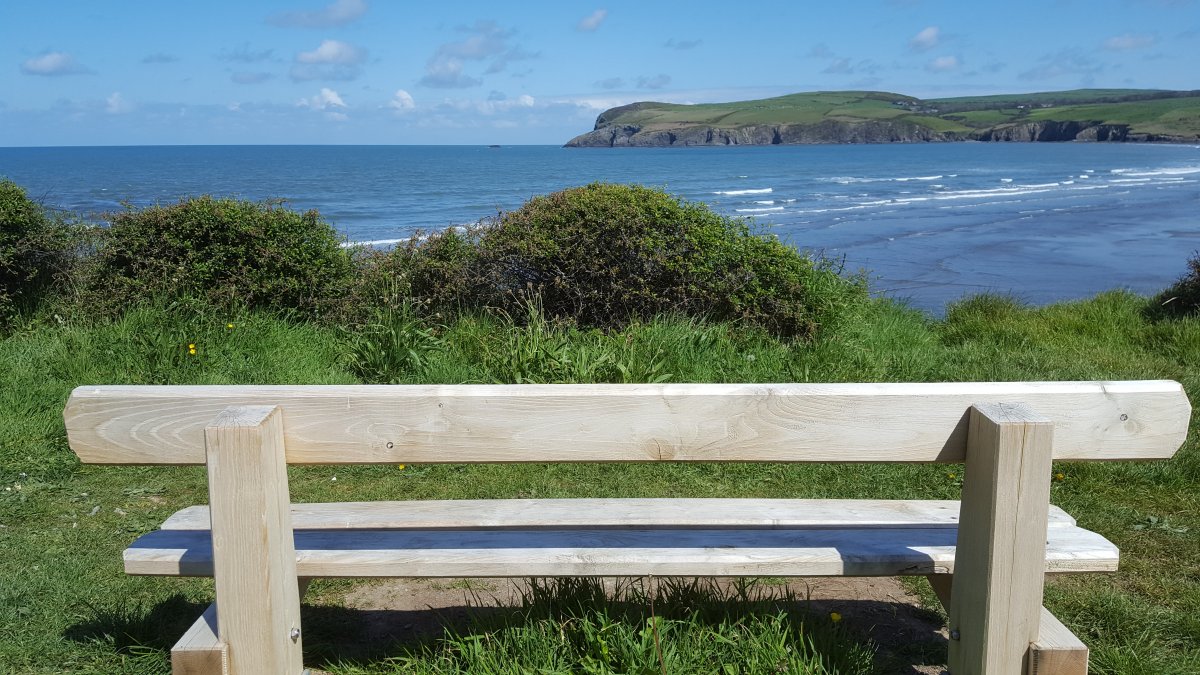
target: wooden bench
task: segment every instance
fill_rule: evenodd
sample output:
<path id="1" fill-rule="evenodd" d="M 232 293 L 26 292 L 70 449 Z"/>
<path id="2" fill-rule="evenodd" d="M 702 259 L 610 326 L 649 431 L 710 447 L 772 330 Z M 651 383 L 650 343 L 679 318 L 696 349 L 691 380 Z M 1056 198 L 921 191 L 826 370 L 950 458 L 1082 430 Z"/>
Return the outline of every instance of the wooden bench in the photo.
<path id="1" fill-rule="evenodd" d="M 210 505 L 184 509 L 132 544 L 123 555 L 128 574 L 214 576 L 216 601 L 172 650 L 174 673 L 295 674 L 303 671 L 299 603 L 304 581 L 314 577 L 728 576 L 928 576 L 950 613 L 949 663 L 953 674 L 1086 673 L 1087 648 L 1041 606 L 1044 573 L 1113 572 L 1119 560 L 1117 548 L 1049 503 L 1051 460 L 1141 460 L 1171 458 L 1186 436 L 1191 407 L 1179 384 L 1170 381 L 918 384 L 383 386 L 84 386 L 74 391 L 64 413 L 71 447 L 86 463 L 207 465 Z M 749 499 L 579 499 L 290 504 L 286 464 L 546 462 L 664 462 L 966 462 L 961 501 Z"/>

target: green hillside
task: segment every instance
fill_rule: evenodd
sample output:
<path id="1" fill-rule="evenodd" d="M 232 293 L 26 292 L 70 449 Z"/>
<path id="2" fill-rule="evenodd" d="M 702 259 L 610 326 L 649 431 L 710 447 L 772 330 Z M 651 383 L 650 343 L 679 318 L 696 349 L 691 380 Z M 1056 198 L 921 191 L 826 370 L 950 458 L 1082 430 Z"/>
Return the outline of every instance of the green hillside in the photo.
<path id="1" fill-rule="evenodd" d="M 724 103 L 685 105 L 644 101 L 611 109 L 599 115 L 594 131 L 576 138 L 569 145 L 646 145 L 681 144 L 723 144 L 769 142 L 876 142 L 922 140 L 1103 140 L 1188 142 L 1200 140 L 1200 91 L 1113 89 L 1079 90 L 923 100 L 895 93 L 854 91 L 798 93 L 774 98 Z M 806 130 L 788 135 L 756 133 L 766 127 Z M 872 133 L 855 135 L 854 130 L 866 125 Z M 708 131 L 702 138 L 694 133 L 701 129 Z M 830 138 L 823 141 L 822 128 Z"/>

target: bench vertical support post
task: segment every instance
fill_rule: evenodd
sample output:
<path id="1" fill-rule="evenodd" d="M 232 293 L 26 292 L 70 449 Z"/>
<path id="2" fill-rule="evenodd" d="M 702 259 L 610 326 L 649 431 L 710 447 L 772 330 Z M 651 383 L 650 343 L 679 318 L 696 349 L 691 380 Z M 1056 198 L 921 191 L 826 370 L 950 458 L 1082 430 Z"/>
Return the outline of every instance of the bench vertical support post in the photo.
<path id="1" fill-rule="evenodd" d="M 229 675 L 266 674 L 297 675 L 303 671 L 296 557 L 290 518 L 290 505 L 281 410 L 275 406 L 235 406 L 226 409 L 205 429 L 215 587 L 219 638 L 228 650 Z"/>
<path id="2" fill-rule="evenodd" d="M 970 411 L 965 470 L 949 616 L 949 667 L 952 675 L 1017 675 L 1026 671 L 1031 644 L 1039 639 L 1044 573 L 1052 450 L 1053 424 L 1022 404 L 975 405 Z"/>

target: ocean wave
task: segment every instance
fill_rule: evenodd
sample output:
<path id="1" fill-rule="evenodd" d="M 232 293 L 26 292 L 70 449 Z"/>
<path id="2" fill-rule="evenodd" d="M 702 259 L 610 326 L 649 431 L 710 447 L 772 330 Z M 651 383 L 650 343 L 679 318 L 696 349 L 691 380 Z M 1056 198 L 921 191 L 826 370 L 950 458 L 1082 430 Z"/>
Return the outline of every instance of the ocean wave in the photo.
<path id="1" fill-rule="evenodd" d="M 1166 168 L 1144 171 L 1128 171 L 1122 172 L 1126 175 L 1141 177 L 1169 176 L 1190 175 L 1200 173 L 1200 167 L 1176 167 L 1174 168 Z"/>
<path id="2" fill-rule="evenodd" d="M 718 195 L 733 196 L 755 194 L 767 194 L 773 192 L 773 188 L 762 188 L 760 189 L 751 189 L 737 190 L 719 191 L 712 193 Z"/>
<path id="3" fill-rule="evenodd" d="M 775 204 L 775 200 L 762 200 L 760 201 L 754 201 L 753 203 L 761 205 L 771 205 Z"/>
<path id="4" fill-rule="evenodd" d="M 758 213 L 777 212 L 781 212 L 785 210 L 785 208 L 781 206 L 777 207 L 754 208 L 742 209 L 736 209 L 736 212 L 741 213 Z"/>

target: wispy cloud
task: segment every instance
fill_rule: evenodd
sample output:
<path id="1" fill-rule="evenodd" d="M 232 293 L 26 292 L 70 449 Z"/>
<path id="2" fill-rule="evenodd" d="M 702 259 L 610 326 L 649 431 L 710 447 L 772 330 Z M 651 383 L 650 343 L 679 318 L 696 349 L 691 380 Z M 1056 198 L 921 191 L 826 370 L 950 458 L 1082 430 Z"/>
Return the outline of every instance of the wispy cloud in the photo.
<path id="1" fill-rule="evenodd" d="M 341 26 L 352 22 L 363 16 L 368 10 L 367 0 L 336 0 L 331 4 L 318 10 L 285 12 L 273 15 L 268 18 L 267 22 L 273 25 L 283 27 L 318 28 L 325 28 Z"/>
<path id="2" fill-rule="evenodd" d="M 398 89 L 395 93 L 390 101 L 386 105 L 386 107 L 400 113 L 411 111 L 416 107 L 415 101 L 409 92 L 403 89 Z"/>
<path id="3" fill-rule="evenodd" d="M 254 50 L 250 48 L 248 43 L 244 43 L 231 50 L 227 49 L 218 54 L 217 58 L 226 61 L 240 63 L 256 63 L 268 60 L 272 58 L 274 49 Z"/>
<path id="4" fill-rule="evenodd" d="M 652 76 L 641 76 L 637 78 L 637 88 L 655 90 L 661 89 L 669 85 L 672 79 L 670 75 L 664 74 L 660 74 Z"/>
<path id="5" fill-rule="evenodd" d="M 1147 34 L 1141 34 L 1127 33 L 1109 38 L 1103 42 L 1102 47 L 1108 51 L 1120 52 L 1131 51 L 1147 48 L 1154 46 L 1158 41 L 1156 36 Z"/>
<path id="6" fill-rule="evenodd" d="M 105 112 L 114 115 L 132 112 L 136 108 L 133 104 L 125 100 L 119 92 L 115 92 L 106 97 Z"/>
<path id="7" fill-rule="evenodd" d="M 231 81 L 238 84 L 243 84 L 247 85 L 258 84 L 265 82 L 274 78 L 274 75 L 268 72 L 235 72 L 231 74 Z"/>
<path id="8" fill-rule="evenodd" d="M 1093 81 L 1095 76 L 1104 70 L 1104 66 L 1093 58 L 1075 49 L 1068 49 L 1057 52 L 1043 55 L 1034 67 L 1019 74 L 1018 77 L 1024 80 L 1044 80 L 1055 79 L 1067 76 L 1080 76 L 1082 83 L 1087 84 Z"/>
<path id="9" fill-rule="evenodd" d="M 937 47 L 941 42 L 940 30 L 938 26 L 930 26 L 923 29 L 910 39 L 909 44 L 909 48 L 915 52 L 926 52 Z"/>
<path id="10" fill-rule="evenodd" d="M 92 70 L 75 60 L 73 56 L 64 52 L 51 51 L 26 60 L 20 66 L 21 72 L 30 75 L 53 77 L 59 76 L 93 74 Z"/>
<path id="11" fill-rule="evenodd" d="M 611 77 L 595 82 L 595 86 L 604 89 L 618 89 L 625 86 L 625 80 L 620 77 Z"/>
<path id="12" fill-rule="evenodd" d="M 526 51 L 519 45 L 510 44 L 510 39 L 515 35 L 515 31 L 502 28 L 494 21 L 478 21 L 471 26 L 459 27 L 459 31 L 469 35 L 464 39 L 442 44 L 426 64 L 426 73 L 420 80 L 421 85 L 436 88 L 469 88 L 482 84 L 482 79 L 466 74 L 465 69 L 467 61 L 491 61 L 482 74 L 493 74 L 501 72 L 512 62 L 537 58 L 539 54 Z"/>
<path id="13" fill-rule="evenodd" d="M 577 30 L 583 32 L 594 32 L 599 28 L 606 18 L 608 13 L 608 9 L 597 9 L 591 14 L 579 21 L 576 27 Z"/>
<path id="14" fill-rule="evenodd" d="M 691 40 L 676 40 L 672 38 L 666 41 L 663 46 L 671 49 L 682 50 L 689 50 L 697 47 L 701 45 L 703 41 L 699 39 Z"/>
<path id="15" fill-rule="evenodd" d="M 324 40 L 316 49 L 298 53 L 290 72 L 290 76 L 293 81 L 328 80 L 346 81 L 356 79 L 362 72 L 361 64 L 366 60 L 367 54 L 364 50 L 347 43 L 336 40 Z"/>
<path id="16" fill-rule="evenodd" d="M 179 57 L 169 54 L 160 52 L 145 56 L 139 61 L 144 64 L 166 64 L 180 61 Z"/>
<path id="17" fill-rule="evenodd" d="M 937 73 L 943 73 L 958 70 L 962 65 L 960 60 L 957 56 L 951 55 L 945 55 L 934 58 L 925 65 L 925 69 L 930 72 Z"/>

